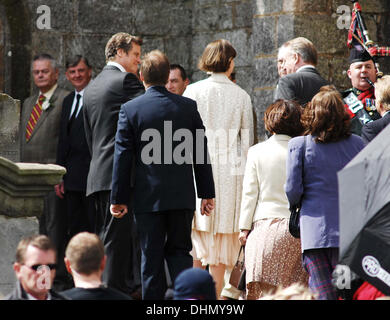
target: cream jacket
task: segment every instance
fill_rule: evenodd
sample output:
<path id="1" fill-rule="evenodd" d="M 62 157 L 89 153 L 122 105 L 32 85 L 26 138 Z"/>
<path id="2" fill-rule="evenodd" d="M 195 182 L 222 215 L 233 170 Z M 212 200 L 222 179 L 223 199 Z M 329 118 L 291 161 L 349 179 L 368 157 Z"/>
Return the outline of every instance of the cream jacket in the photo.
<path id="1" fill-rule="evenodd" d="M 197 82 L 188 86 L 183 95 L 197 101 L 198 110 L 205 125 L 208 142 L 208 146 L 213 172 L 216 195 L 214 212 L 209 216 L 202 216 L 199 211 L 200 202 L 197 203 L 197 209 L 194 219 L 194 226 L 195 230 L 217 233 L 233 233 L 239 231 L 238 227 L 243 176 L 245 168 L 247 151 L 254 141 L 253 111 L 250 96 L 237 85 L 229 80 L 225 74 L 219 73 L 213 73 L 209 78 Z"/>
<path id="2" fill-rule="evenodd" d="M 286 135 L 273 135 L 269 139 L 254 146 L 249 149 L 248 154 L 244 177 L 240 219 L 239 224 L 240 230 L 251 230 L 252 224 L 259 219 L 270 218 L 290 218 L 290 213 L 288 200 L 284 190 L 284 186 L 286 181 L 286 163 L 288 146 L 288 142 L 291 138 Z"/>

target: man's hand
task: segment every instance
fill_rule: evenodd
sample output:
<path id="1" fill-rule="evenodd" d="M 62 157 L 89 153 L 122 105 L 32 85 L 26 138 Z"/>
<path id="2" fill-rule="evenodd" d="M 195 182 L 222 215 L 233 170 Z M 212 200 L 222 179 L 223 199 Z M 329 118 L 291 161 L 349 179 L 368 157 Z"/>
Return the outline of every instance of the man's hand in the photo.
<path id="1" fill-rule="evenodd" d="M 203 215 L 210 216 L 212 211 L 214 208 L 214 199 L 202 199 L 201 204 L 201 208 L 200 208 L 202 216 Z"/>
<path id="2" fill-rule="evenodd" d="M 62 181 L 61 183 L 54 186 L 55 192 L 58 197 L 62 199 L 64 198 L 64 182 Z"/>
<path id="3" fill-rule="evenodd" d="M 116 218 L 121 218 L 128 212 L 128 208 L 127 205 L 121 204 L 111 204 L 110 209 L 111 214 Z"/>
<path id="4" fill-rule="evenodd" d="M 251 230 L 241 230 L 239 234 L 239 241 L 241 245 L 245 245 L 247 240 L 248 235 L 250 231 Z"/>

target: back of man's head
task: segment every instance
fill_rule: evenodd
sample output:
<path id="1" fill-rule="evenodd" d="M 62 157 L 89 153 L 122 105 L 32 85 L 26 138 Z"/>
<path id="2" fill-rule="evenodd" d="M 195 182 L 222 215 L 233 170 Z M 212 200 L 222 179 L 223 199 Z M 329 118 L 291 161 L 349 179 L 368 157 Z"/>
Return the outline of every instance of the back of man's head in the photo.
<path id="1" fill-rule="evenodd" d="M 283 44 L 282 47 L 287 48 L 288 48 L 293 52 L 299 54 L 302 59 L 303 62 L 315 66 L 317 65 L 318 58 L 318 54 L 316 49 L 312 42 L 306 38 L 302 37 L 298 37 L 288 41 Z"/>
<path id="2" fill-rule="evenodd" d="M 168 80 L 170 71 L 170 66 L 169 61 L 165 54 L 158 50 L 153 50 L 145 55 L 142 60 L 140 70 L 144 83 L 150 85 L 156 85 L 165 86 Z"/>
<path id="3" fill-rule="evenodd" d="M 82 232 L 74 236 L 70 241 L 66 249 L 65 256 L 69 261 L 71 268 L 75 271 L 80 274 L 89 275 L 95 272 L 99 271 L 102 261 L 104 257 L 104 247 L 102 242 L 96 234 L 86 232 Z"/>

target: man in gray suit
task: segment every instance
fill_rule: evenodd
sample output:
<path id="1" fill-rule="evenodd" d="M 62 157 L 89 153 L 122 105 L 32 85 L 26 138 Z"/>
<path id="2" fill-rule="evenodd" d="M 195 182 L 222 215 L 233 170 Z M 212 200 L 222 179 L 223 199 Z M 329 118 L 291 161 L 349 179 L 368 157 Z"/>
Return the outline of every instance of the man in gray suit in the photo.
<path id="1" fill-rule="evenodd" d="M 59 87 L 57 83 L 59 72 L 55 59 L 50 54 L 41 54 L 33 57 L 32 68 L 32 73 L 34 81 L 38 91 L 24 101 L 21 114 L 20 129 L 20 140 L 21 162 L 49 164 L 47 163 L 56 163 L 56 157 L 63 100 L 70 92 Z M 66 288 L 68 276 L 63 261 L 65 247 L 66 217 L 63 200 L 57 198 L 53 189 L 48 195 L 45 200 L 45 206 L 40 221 L 40 233 L 49 236 L 56 247 L 58 254 L 58 258 L 59 264 L 55 281 L 53 285 L 59 289 Z"/>
<path id="2" fill-rule="evenodd" d="M 118 219 L 112 216 L 110 210 L 110 199 L 115 139 L 119 112 L 121 105 L 145 92 L 144 86 L 139 80 L 137 74 L 140 62 L 142 39 L 126 33 L 121 32 L 111 36 L 106 45 L 105 52 L 107 64 L 94 80 L 86 87 L 83 100 L 84 127 L 88 146 L 92 157 L 88 173 L 86 195 L 93 198 L 97 214 L 95 230 L 103 241 L 107 258 L 106 267 L 103 274 L 103 280 L 106 284 L 127 294 L 136 299 L 140 297 L 140 288 L 141 284 L 140 273 L 141 254 L 131 211 L 124 219 Z"/>
<path id="3" fill-rule="evenodd" d="M 329 84 L 318 72 L 315 67 L 317 64 L 318 57 L 316 49 L 312 42 L 307 39 L 302 37 L 299 37 L 288 41 L 281 46 L 278 53 L 278 72 L 281 77 L 278 83 L 275 94 L 275 99 L 295 100 L 303 106 L 312 99 L 322 86 Z"/>

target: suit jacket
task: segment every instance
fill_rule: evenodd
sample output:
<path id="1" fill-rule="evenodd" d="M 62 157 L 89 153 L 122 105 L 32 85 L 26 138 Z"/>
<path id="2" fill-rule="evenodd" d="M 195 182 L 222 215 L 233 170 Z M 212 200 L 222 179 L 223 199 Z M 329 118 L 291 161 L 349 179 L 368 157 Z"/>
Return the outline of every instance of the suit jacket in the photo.
<path id="1" fill-rule="evenodd" d="M 19 281 L 17 281 L 14 290 L 8 295 L 3 299 L 6 300 L 28 300 L 28 297 L 26 292 L 21 285 Z M 61 294 L 56 292 L 52 290 L 49 290 L 51 297 L 52 300 L 69 300 L 69 299 Z"/>
<path id="2" fill-rule="evenodd" d="M 387 113 L 381 118 L 377 120 L 370 122 L 366 123 L 362 128 L 361 136 L 365 144 L 367 144 L 377 136 L 390 122 L 390 112 L 388 113 Z"/>
<path id="3" fill-rule="evenodd" d="M 131 169 L 133 158 L 135 163 L 134 206 L 134 214 L 161 211 L 186 209 L 195 210 L 194 171 L 198 198 L 215 198 L 215 191 L 211 165 L 208 161 L 207 142 L 202 121 L 197 109 L 195 101 L 169 92 L 163 87 L 155 86 L 149 88 L 145 94 L 123 105 L 120 111 L 118 123 L 118 128 L 115 140 L 115 149 L 111 199 L 112 204 L 125 204 L 129 202 Z M 184 155 L 187 160 L 181 164 L 183 153 L 181 147 L 185 148 Z"/>
<path id="4" fill-rule="evenodd" d="M 323 79 L 315 68 L 303 68 L 297 72 L 289 74 L 279 79 L 275 95 L 275 99 L 295 100 L 303 106 L 312 99 L 321 87 L 330 84 L 324 79 Z"/>
<path id="5" fill-rule="evenodd" d="M 64 182 L 65 190 L 76 191 L 86 191 L 86 184 L 91 158 L 85 135 L 83 114 L 81 109 L 74 121 L 68 132 L 68 127 L 71 110 L 75 95 L 74 91 L 64 98 L 61 118 L 59 139 L 57 151 L 57 159 L 56 163 L 65 167 L 67 171 L 63 178 Z"/>
<path id="6" fill-rule="evenodd" d="M 111 190 L 112 170 L 114 150 L 115 135 L 117 126 L 119 110 L 122 104 L 144 93 L 144 87 L 135 75 L 131 73 L 122 72 L 115 66 L 108 65 L 103 68 L 101 73 L 86 87 L 83 98 L 83 103 L 84 127 L 87 141 L 91 156 L 90 166 L 87 181 L 87 196 L 95 192 Z"/>
<path id="7" fill-rule="evenodd" d="M 20 129 L 20 140 L 21 162 L 28 162 L 48 164 L 49 163 L 56 163 L 57 148 L 60 129 L 60 123 L 63 100 L 70 92 L 57 86 L 50 100 L 50 107 L 43 111 L 32 133 L 30 140 L 26 141 L 25 135 L 27 123 L 30 117 L 32 110 L 36 103 L 39 93 L 29 97 L 24 101 L 21 114 Z"/>

